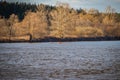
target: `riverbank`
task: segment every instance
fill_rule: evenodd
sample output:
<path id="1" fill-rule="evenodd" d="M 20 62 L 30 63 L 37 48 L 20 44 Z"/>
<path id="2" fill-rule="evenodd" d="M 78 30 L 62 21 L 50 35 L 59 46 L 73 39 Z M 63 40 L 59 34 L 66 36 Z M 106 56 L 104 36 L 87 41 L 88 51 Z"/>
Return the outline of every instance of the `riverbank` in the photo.
<path id="1" fill-rule="evenodd" d="M 32 39 L 31 41 L 29 37 L 26 38 L 28 39 L 23 39 L 25 38 L 22 39 L 23 38 L 18 39 L 13 39 L 9 40 L 9 39 L 4 40 L 0 40 L 0 43 L 9 43 L 22 42 L 67 42 L 80 41 L 115 41 L 120 40 L 120 37 L 111 37 L 108 36 L 104 37 L 87 37 L 73 38 L 61 38 L 51 37 L 47 37 L 40 39 Z"/>

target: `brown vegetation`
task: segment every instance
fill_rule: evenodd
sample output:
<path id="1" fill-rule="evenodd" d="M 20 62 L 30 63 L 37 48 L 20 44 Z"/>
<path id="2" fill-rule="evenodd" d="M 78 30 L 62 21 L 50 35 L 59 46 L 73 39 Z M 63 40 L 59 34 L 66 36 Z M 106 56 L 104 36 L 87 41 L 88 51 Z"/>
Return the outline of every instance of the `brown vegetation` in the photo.
<path id="1" fill-rule="evenodd" d="M 39 39 L 43 39 L 47 37 L 66 38 L 79 38 L 83 37 L 87 38 L 96 37 L 104 37 L 108 36 L 113 37 L 120 37 L 120 14 L 115 12 L 114 9 L 109 6 L 106 8 L 106 12 L 101 13 L 97 10 L 93 8 L 89 10 L 85 10 L 81 9 L 77 10 L 70 8 L 68 4 L 63 3 L 59 3 L 55 6 L 53 7 L 41 4 L 39 5 L 35 5 L 12 3 L 6 3 L 0 2 L 1 6 L 0 5 L 0 10 L 3 9 L 5 5 L 8 7 L 9 7 L 9 5 L 13 5 L 13 4 L 15 5 L 14 8 L 17 9 L 16 7 L 21 6 L 19 9 L 20 9 L 20 12 L 24 11 L 23 13 L 19 14 L 19 11 L 16 10 L 16 12 L 11 12 L 11 14 L 8 13 L 8 14 L 4 11 L 2 12 L 0 11 L 0 40 L 8 39 L 9 40 L 28 40 L 28 39 L 32 40 Z M 26 8 L 22 10 L 22 6 L 27 6 Z M 20 16 L 21 14 L 23 18 L 21 21 L 21 16 Z M 28 36 L 29 34 L 29 38 L 24 36 Z M 29 8 L 28 9 L 28 10 L 25 9 Z M 23 16 L 24 14 L 24 18 Z M 14 6 L 11 6 L 12 7 Z M 33 6 L 35 7 L 32 7 Z M 24 37 L 21 37 L 22 36 Z"/>

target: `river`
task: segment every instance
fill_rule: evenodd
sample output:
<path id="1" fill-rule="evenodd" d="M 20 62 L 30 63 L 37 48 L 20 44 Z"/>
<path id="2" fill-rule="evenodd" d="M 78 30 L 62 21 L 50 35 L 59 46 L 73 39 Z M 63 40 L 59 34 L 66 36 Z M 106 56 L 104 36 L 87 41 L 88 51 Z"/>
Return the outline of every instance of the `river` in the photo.
<path id="1" fill-rule="evenodd" d="M 120 41 L 93 41 L 89 42 L 85 41 L 87 42 L 67 42 L 59 43 L 55 42 L 41 43 L 0 43 L 0 80 L 120 80 Z"/>

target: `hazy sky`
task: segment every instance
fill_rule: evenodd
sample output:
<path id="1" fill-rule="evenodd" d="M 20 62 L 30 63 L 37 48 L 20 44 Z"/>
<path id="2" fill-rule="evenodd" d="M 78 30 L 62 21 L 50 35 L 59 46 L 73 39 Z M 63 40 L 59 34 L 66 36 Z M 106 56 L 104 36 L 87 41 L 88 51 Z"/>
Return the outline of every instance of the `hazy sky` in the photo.
<path id="1" fill-rule="evenodd" d="M 57 1 L 62 2 L 69 3 L 71 7 L 76 8 L 84 8 L 88 9 L 91 8 L 95 8 L 101 11 L 105 11 L 106 6 L 111 6 L 111 7 L 116 9 L 117 12 L 120 12 L 120 0 L 7 0 L 5 1 L 14 2 L 20 2 L 35 3 L 37 4 L 42 3 L 51 5 L 55 5 Z"/>

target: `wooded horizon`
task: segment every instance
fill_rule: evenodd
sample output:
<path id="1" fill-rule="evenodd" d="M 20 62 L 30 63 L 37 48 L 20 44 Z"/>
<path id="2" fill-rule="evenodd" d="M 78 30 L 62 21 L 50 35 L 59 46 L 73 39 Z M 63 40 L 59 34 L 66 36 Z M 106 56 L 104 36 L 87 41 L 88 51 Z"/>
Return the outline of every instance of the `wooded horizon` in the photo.
<path id="1" fill-rule="evenodd" d="M 10 3 L 2 1 L 0 3 L 0 40 L 4 38 L 2 37 L 6 37 L 6 39 L 10 39 L 11 37 L 15 37 L 29 35 L 31 36 L 31 40 L 36 39 L 43 39 L 46 37 L 66 38 L 70 38 L 91 37 L 104 37 L 108 36 L 113 37 L 120 37 L 120 13 L 115 12 L 115 9 L 110 6 L 107 6 L 105 12 L 99 12 L 99 10 L 93 8 L 88 10 L 80 9 L 74 9 L 69 7 L 69 4 L 65 3 L 60 3 L 55 6 L 51 6 L 42 4 L 37 5 L 33 4 L 19 3 Z"/>

